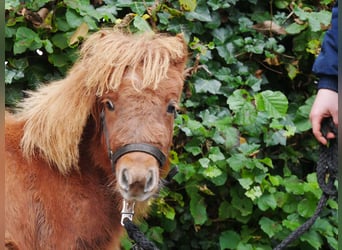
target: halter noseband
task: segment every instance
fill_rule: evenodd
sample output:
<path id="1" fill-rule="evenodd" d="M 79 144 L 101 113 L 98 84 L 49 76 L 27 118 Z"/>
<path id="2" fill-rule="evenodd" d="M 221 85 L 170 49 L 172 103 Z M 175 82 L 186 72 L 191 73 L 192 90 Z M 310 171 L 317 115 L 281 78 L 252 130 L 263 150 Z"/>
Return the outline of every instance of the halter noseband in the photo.
<path id="1" fill-rule="evenodd" d="M 162 151 L 158 148 L 152 145 L 145 143 L 136 143 L 128 144 L 119 148 L 113 154 L 113 152 L 110 147 L 109 138 L 107 127 L 105 121 L 105 113 L 103 109 L 102 110 L 100 115 L 103 131 L 105 138 L 108 151 L 108 155 L 111 162 L 112 170 L 114 174 L 115 172 L 115 164 L 118 159 L 125 154 L 132 152 L 143 152 L 152 155 L 158 162 L 161 168 L 165 163 L 166 161 L 166 157 Z"/>

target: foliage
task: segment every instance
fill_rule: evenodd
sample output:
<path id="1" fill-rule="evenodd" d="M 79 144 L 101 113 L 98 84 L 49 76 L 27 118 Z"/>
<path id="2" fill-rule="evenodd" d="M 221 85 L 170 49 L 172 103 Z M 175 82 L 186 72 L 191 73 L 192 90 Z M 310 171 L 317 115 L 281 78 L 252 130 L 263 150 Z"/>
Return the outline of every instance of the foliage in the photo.
<path id="1" fill-rule="evenodd" d="M 141 229 L 163 249 L 271 249 L 313 214 L 321 193 L 316 178 L 317 143 L 311 135 L 308 117 L 315 91 L 311 66 L 319 50 L 323 35 L 330 22 L 332 0 L 319 1 L 259 0 L 212 0 L 128 1 L 98 0 L 91 3 L 87 0 L 78 1 L 62 0 L 55 1 L 43 0 L 28 1 L 21 4 L 16 0 L 7 0 L 6 5 L 6 105 L 11 106 L 24 96 L 22 90 L 35 88 L 41 83 L 62 77 L 77 57 L 77 49 L 86 35 L 104 26 L 126 27 L 133 32 L 149 30 L 173 33 L 184 32 L 190 48 L 189 75 L 183 93 L 181 108 L 176 119 L 174 143 L 171 158 L 173 164 L 179 166 L 180 171 L 171 185 L 164 188 L 154 203 L 151 217 L 141 224 Z M 308 232 L 291 245 L 290 249 L 337 249 L 337 200 L 330 199 L 321 217 Z M 123 242 L 124 248 L 129 248 L 130 244 L 126 238 Z"/>

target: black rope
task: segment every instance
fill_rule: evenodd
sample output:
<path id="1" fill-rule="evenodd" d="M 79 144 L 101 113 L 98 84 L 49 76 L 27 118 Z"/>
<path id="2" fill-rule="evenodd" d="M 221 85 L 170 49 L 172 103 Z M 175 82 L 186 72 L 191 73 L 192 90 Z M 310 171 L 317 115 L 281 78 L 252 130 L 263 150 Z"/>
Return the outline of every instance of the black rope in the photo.
<path id="1" fill-rule="evenodd" d="M 145 236 L 139 229 L 136 225 L 134 225 L 132 221 L 127 218 L 125 218 L 123 222 L 128 235 L 136 244 L 134 245 L 132 249 L 137 250 L 159 250 L 155 245 L 155 244 L 148 240 Z"/>
<path id="2" fill-rule="evenodd" d="M 317 180 L 321 189 L 322 189 L 323 193 L 319 201 L 316 209 L 314 215 L 293 232 L 272 250 L 280 250 L 285 248 L 289 244 L 294 241 L 304 233 L 309 230 L 314 223 L 325 206 L 327 201 L 330 196 L 335 196 L 337 192 L 336 187 L 333 185 L 337 177 L 338 166 L 337 161 L 338 153 L 337 148 L 337 130 L 331 118 L 329 118 L 322 121 L 322 132 L 325 138 L 328 132 L 333 132 L 336 137 L 335 139 L 330 139 L 327 146 L 321 145 L 319 151 L 319 159 L 317 163 Z"/>

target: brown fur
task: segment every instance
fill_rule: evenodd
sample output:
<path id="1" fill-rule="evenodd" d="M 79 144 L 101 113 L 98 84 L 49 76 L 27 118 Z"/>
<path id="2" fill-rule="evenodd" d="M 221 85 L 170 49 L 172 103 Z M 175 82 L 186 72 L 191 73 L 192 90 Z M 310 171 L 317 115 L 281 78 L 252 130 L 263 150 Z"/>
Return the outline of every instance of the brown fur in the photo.
<path id="1" fill-rule="evenodd" d="M 123 231 L 120 221 L 120 213 L 122 198 L 118 189 L 116 177 L 121 169 L 131 167 L 132 159 L 139 159 L 137 163 L 140 167 L 139 173 L 132 173 L 133 178 L 140 179 L 147 175 L 145 171 L 158 171 L 157 162 L 146 154 L 119 159 L 116 168 L 116 173 L 111 173 L 111 166 L 107 154 L 107 148 L 100 124 L 99 114 L 108 99 L 115 104 L 115 112 L 105 109 L 110 145 L 113 151 L 119 147 L 129 143 L 148 143 L 158 147 L 167 155 L 171 144 L 173 125 L 172 115 L 166 112 L 169 103 L 178 102 L 182 89 L 184 68 L 187 54 L 185 43 L 181 35 L 175 37 L 153 34 L 129 35 L 107 30 L 101 30 L 90 37 L 82 47 L 79 60 L 73 67 L 66 78 L 42 87 L 21 103 L 18 114 L 6 114 L 5 121 L 6 161 L 6 248 L 14 249 L 119 249 L 119 241 Z M 148 200 L 137 203 L 136 212 L 141 215 L 146 214 Z"/>

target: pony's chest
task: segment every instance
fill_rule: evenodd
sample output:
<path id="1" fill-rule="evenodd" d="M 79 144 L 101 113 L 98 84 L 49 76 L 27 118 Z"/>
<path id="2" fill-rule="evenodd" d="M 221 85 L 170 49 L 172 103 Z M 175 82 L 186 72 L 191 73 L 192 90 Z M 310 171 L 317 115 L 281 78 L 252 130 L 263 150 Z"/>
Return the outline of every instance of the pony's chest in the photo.
<path id="1" fill-rule="evenodd" d="M 80 176 L 64 177 L 58 176 L 46 178 L 42 175 L 40 180 L 37 180 L 36 190 L 33 194 L 32 214 L 33 212 L 36 218 L 35 229 L 38 238 L 44 239 L 46 245 L 55 245 L 57 249 L 106 249 L 108 245 L 112 242 L 113 235 L 119 234 L 123 230 L 120 224 L 120 215 L 115 196 L 111 189 L 102 178 L 95 174 L 87 174 Z"/>

